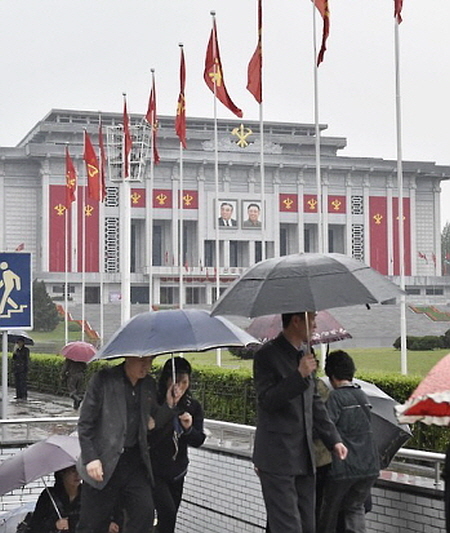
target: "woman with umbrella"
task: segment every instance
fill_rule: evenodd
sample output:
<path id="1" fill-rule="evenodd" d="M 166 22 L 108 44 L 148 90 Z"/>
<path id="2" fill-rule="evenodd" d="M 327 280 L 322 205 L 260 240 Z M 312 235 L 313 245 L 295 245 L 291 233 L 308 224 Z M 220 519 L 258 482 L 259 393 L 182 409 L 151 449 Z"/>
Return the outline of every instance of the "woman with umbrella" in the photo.
<path id="1" fill-rule="evenodd" d="M 80 510 L 80 502 L 81 480 L 75 466 L 69 467 L 55 472 L 55 483 L 53 487 L 48 487 L 44 489 L 39 497 L 31 522 L 30 529 L 30 533 L 50 533 L 63 530 L 75 533 L 75 529 L 78 522 Z"/>
<path id="2" fill-rule="evenodd" d="M 174 377 L 182 395 L 178 403 L 178 414 L 174 417 L 172 425 L 168 424 L 161 429 L 153 431 L 150 435 L 150 454 L 155 481 L 154 497 L 158 523 L 156 533 L 173 533 L 175 529 L 176 518 L 182 495 L 185 475 L 188 467 L 188 446 L 200 447 L 206 438 L 203 428 L 203 410 L 199 402 L 193 398 L 190 392 L 190 381 L 192 370 L 190 363 L 182 357 L 174 357 L 166 361 L 161 374 L 158 385 L 158 403 L 164 403 L 168 389 L 172 385 Z"/>
<path id="3" fill-rule="evenodd" d="M 21 337 L 18 337 L 16 342 L 17 346 L 12 356 L 12 365 L 14 374 L 15 382 L 16 394 L 15 398 L 19 400 L 27 400 L 27 379 L 30 357 L 30 353 L 29 349 L 25 344 L 25 339 Z"/>

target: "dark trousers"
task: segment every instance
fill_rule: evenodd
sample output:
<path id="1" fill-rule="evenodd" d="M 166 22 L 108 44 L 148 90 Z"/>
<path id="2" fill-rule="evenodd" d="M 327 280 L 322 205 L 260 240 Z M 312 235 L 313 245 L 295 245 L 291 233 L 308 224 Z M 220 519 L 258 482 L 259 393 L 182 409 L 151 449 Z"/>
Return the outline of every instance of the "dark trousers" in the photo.
<path id="1" fill-rule="evenodd" d="M 315 533 L 315 475 L 301 475 L 297 476 L 281 475 L 276 475 L 259 470 L 259 474 L 267 515 L 267 522 L 270 533 Z"/>
<path id="2" fill-rule="evenodd" d="M 27 373 L 25 372 L 17 372 L 15 373 L 14 374 L 15 378 L 15 382 L 16 396 L 18 399 L 27 399 Z"/>
<path id="3" fill-rule="evenodd" d="M 123 453 L 111 478 L 105 487 L 100 490 L 94 488 L 87 483 L 83 483 L 80 518 L 77 529 L 77 533 L 104 533 L 108 531 L 108 527 L 117 505 L 123 506 L 127 516 L 127 531 L 134 533 L 147 533 L 152 532 L 154 516 L 154 505 L 151 485 L 144 465 L 136 448 Z"/>
<path id="4" fill-rule="evenodd" d="M 155 485 L 154 498 L 157 517 L 157 522 L 156 533 L 174 533 L 178 509 L 180 505 L 182 496 L 184 481 L 184 476 L 179 479 L 180 480 L 170 482 L 170 481 L 159 478 L 155 478 Z"/>

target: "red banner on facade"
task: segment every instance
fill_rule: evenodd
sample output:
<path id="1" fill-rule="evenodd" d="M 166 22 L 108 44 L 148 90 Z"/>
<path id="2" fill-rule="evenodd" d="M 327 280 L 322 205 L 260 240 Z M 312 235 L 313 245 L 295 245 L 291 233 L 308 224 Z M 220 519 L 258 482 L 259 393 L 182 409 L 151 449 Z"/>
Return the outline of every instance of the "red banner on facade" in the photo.
<path id="1" fill-rule="evenodd" d="M 168 190 L 154 189 L 153 192 L 153 208 L 172 208 L 173 204 L 172 199 L 172 190 Z"/>
<path id="2" fill-rule="evenodd" d="M 346 197 L 344 196 L 329 195 L 328 198 L 328 212 L 330 213 L 334 213 L 345 214 L 346 212 Z"/>
<path id="3" fill-rule="evenodd" d="M 370 232 L 370 266 L 384 275 L 388 275 L 388 257 L 387 234 L 388 225 L 387 222 L 387 199 L 384 197 L 369 197 L 369 204 Z"/>
<path id="4" fill-rule="evenodd" d="M 130 197 L 131 207 L 142 208 L 146 207 L 146 190 L 142 188 L 131 188 L 130 195 Z"/>
<path id="5" fill-rule="evenodd" d="M 279 212 L 298 212 L 298 194 L 279 194 Z"/>
<path id="6" fill-rule="evenodd" d="M 84 212 L 83 214 L 83 201 L 84 187 L 78 187 L 78 236 L 77 240 L 78 248 L 78 259 L 77 264 L 79 273 L 83 271 L 83 252 L 85 255 L 84 272 L 99 272 L 99 201 L 89 198 L 86 193 L 85 199 Z M 84 217 L 84 240 L 83 237 L 83 215 Z"/>
<path id="7" fill-rule="evenodd" d="M 67 210 L 65 205 L 66 199 L 66 185 L 50 185 L 49 190 L 49 251 L 49 272 L 65 272 L 65 251 L 66 247 L 65 232 L 65 221 Z M 70 250 L 70 244 L 71 240 L 70 233 L 70 225 L 69 223 L 68 249 Z M 69 257 L 68 269 L 70 272 L 70 252 Z"/>
<path id="8" fill-rule="evenodd" d="M 317 213 L 317 206 L 318 202 L 317 199 L 317 195 L 304 195 L 303 198 L 303 207 L 304 213 Z"/>
<path id="9" fill-rule="evenodd" d="M 194 190 L 184 190 L 183 193 L 182 198 L 183 202 L 182 203 L 183 209 L 198 209 L 198 191 Z"/>
<path id="10" fill-rule="evenodd" d="M 404 235 L 404 274 L 407 276 L 411 275 L 411 242 L 410 219 L 410 198 L 403 198 L 403 205 Z M 393 224 L 394 264 L 394 275 L 400 275 L 399 235 L 399 220 L 398 209 L 399 205 L 398 198 L 393 198 Z"/>

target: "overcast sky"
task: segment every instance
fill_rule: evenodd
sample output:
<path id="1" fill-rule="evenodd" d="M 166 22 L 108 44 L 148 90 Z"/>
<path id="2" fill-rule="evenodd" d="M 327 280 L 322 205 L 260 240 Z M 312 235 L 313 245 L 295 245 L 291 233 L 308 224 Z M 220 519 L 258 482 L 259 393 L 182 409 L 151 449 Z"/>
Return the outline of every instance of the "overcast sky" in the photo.
<path id="1" fill-rule="evenodd" d="M 158 114 L 174 115 L 178 90 L 179 42 L 184 42 L 187 68 L 186 100 L 188 116 L 211 117 L 213 113 L 212 96 L 202 79 L 206 47 L 211 27 L 210 11 L 215 9 L 225 81 L 231 97 L 244 112 L 244 119 L 258 119 L 258 105 L 245 88 L 247 65 L 256 45 L 256 0 L 0 0 L 0 146 L 14 146 L 51 108 L 62 108 L 121 112 L 123 91 L 127 93 L 129 112 L 145 114 L 147 108 L 151 67 L 156 69 Z M 347 137 L 347 146 L 340 155 L 396 159 L 396 149 L 393 0 L 330 0 L 331 31 L 325 60 L 319 70 L 320 122 L 329 124 L 325 135 Z M 403 0 L 403 22 L 399 28 L 400 48 L 402 127 L 403 160 L 424 160 L 450 166 L 449 96 L 450 92 L 450 2 L 446 0 Z M 314 119 L 313 96 L 312 5 L 309 0 L 264 0 L 264 116 L 266 120 L 312 123 Z M 442 224 L 450 220 L 450 182 L 443 183 Z M 234 117 L 227 109 L 219 105 L 219 117 Z M 321 20 L 317 16 L 318 36 L 321 32 Z"/>

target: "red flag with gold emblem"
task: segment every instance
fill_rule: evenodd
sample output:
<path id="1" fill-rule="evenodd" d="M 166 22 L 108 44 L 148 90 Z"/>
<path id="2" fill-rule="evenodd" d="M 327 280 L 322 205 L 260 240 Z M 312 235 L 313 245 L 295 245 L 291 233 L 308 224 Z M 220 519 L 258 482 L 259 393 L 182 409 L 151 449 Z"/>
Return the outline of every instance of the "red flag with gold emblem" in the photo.
<path id="1" fill-rule="evenodd" d="M 132 139 L 130 129 L 130 123 L 128 114 L 127 109 L 126 95 L 124 93 L 124 99 L 123 122 L 123 149 L 124 155 L 123 168 L 124 178 L 128 178 L 130 175 L 130 157 L 132 146 Z"/>
<path id="2" fill-rule="evenodd" d="M 186 139 L 186 119 L 185 96 L 185 79 L 186 75 L 185 68 L 185 61 L 183 48 L 180 44 L 181 51 L 180 66 L 180 90 L 178 98 L 177 107 L 177 111 L 175 123 L 175 129 L 180 141 L 185 149 L 187 148 Z"/>
<path id="3" fill-rule="evenodd" d="M 101 201 L 101 183 L 99 166 L 99 162 L 87 131 L 85 129 L 84 136 L 84 159 L 86 166 L 88 185 L 88 196 L 92 199 L 99 201 Z"/>
<path id="4" fill-rule="evenodd" d="M 323 19 L 323 24 L 322 41 L 320 50 L 317 59 L 317 65 L 318 67 L 323 60 L 326 49 L 326 42 L 329 35 L 330 27 L 330 18 L 329 5 L 328 0 L 314 0 L 315 5 Z"/>
<path id="5" fill-rule="evenodd" d="M 402 21 L 402 17 L 401 15 L 403 0 L 394 0 L 394 16 L 396 19 L 398 24 L 400 24 Z"/>
<path id="6" fill-rule="evenodd" d="M 99 128 L 99 140 L 100 160 L 101 196 L 102 202 L 106 196 L 106 171 L 107 161 L 106 152 L 104 144 L 103 131 L 102 121 L 100 119 Z"/>
<path id="7" fill-rule="evenodd" d="M 75 190 L 76 192 L 76 173 L 73 161 L 70 155 L 68 146 L 66 146 L 65 160 L 66 162 L 66 197 L 65 201 L 67 210 L 76 199 Z"/>
<path id="8" fill-rule="evenodd" d="M 256 49 L 248 65 L 248 77 L 247 88 L 254 97 L 258 103 L 262 103 L 262 0 L 258 0 L 258 40 Z"/>
<path id="9" fill-rule="evenodd" d="M 157 147 L 157 137 L 158 123 L 156 107 L 156 98 L 155 77 L 152 71 L 152 86 L 149 99 L 148 109 L 145 117 L 147 121 L 151 128 L 152 141 L 153 151 L 153 162 L 157 165 L 160 161 L 160 159 Z"/>
<path id="10" fill-rule="evenodd" d="M 218 44 L 217 31 L 215 19 L 213 19 L 213 26 L 208 44 L 205 62 L 204 79 L 208 87 L 219 100 L 231 111 L 239 117 L 243 116 L 242 110 L 235 105 L 228 94 L 225 84 L 219 50 Z"/>

